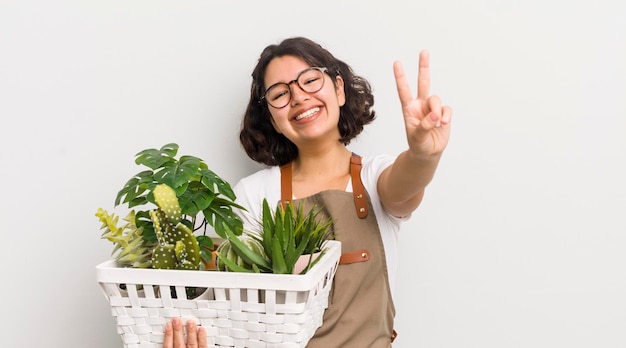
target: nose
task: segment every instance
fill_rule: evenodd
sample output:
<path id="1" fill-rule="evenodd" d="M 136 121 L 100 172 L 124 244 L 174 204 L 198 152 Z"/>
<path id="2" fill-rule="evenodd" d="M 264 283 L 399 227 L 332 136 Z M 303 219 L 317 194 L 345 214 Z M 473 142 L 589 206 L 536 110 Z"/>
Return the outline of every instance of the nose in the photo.
<path id="1" fill-rule="evenodd" d="M 303 90 L 297 82 L 298 81 L 293 81 L 289 83 L 289 85 L 291 96 L 291 103 L 295 103 L 297 104 L 309 99 L 309 94 Z"/>

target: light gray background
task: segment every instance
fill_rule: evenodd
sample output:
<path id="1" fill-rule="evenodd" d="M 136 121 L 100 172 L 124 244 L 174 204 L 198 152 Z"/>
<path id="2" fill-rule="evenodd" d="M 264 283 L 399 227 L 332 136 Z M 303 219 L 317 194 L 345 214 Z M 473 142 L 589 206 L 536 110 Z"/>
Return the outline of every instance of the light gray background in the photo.
<path id="1" fill-rule="evenodd" d="M 237 141 L 240 118 L 247 101 L 251 71 L 262 48 L 289 36 L 305 35 L 321 43 L 372 82 L 378 119 L 350 147 L 361 154 L 398 153 L 407 146 L 392 71 L 393 59 L 402 61 L 415 89 L 418 51 L 431 50 L 432 91 L 454 108 L 452 138 L 423 204 L 402 230 L 398 291 L 396 295 L 398 340 L 394 348 L 626 347 L 626 243 L 624 213 L 626 206 L 626 26 L 620 1 L 575 2 L 538 0 L 516 1 L 290 1 L 0 1 L 0 140 L 2 197 L 0 201 L 2 286 L 2 347 L 121 347 L 113 319 L 95 280 L 95 266 L 110 256 L 111 244 L 100 239 L 100 226 L 94 214 L 98 207 L 112 208 L 116 192 L 138 168 L 133 162 L 136 151 L 170 142 L 180 143 L 182 153 L 203 157 L 217 173 L 232 183 L 260 167 L 246 158 Z"/>

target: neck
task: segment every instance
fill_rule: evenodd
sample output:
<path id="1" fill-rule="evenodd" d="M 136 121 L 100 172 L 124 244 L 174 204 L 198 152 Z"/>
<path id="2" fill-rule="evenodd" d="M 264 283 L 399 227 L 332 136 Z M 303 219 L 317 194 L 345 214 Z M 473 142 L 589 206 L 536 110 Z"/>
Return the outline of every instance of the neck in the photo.
<path id="1" fill-rule="evenodd" d="M 349 163 L 351 152 L 342 143 L 337 143 L 336 145 L 321 149 L 318 148 L 314 150 L 299 149 L 299 156 L 294 160 L 293 167 L 293 171 L 294 179 L 307 179 L 314 178 L 333 177 L 349 173 Z"/>

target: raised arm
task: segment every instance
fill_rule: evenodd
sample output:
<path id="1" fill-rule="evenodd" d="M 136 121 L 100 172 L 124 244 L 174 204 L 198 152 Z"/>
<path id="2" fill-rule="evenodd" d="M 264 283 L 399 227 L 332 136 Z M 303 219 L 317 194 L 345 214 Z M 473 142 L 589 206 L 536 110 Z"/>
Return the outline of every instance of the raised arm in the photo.
<path id="1" fill-rule="evenodd" d="M 432 180 L 442 154 L 448 143 L 452 110 L 449 106 L 443 106 L 439 97 L 430 95 L 430 84 L 429 55 L 427 51 L 420 52 L 417 88 L 417 97 L 413 97 L 402 64 L 396 61 L 393 66 L 398 94 L 402 109 L 408 145 L 408 149 L 400 154 L 392 165 L 383 172 L 378 181 L 378 191 L 383 205 L 390 214 L 401 217 L 409 214 L 417 208 L 421 201 L 426 187 Z"/>

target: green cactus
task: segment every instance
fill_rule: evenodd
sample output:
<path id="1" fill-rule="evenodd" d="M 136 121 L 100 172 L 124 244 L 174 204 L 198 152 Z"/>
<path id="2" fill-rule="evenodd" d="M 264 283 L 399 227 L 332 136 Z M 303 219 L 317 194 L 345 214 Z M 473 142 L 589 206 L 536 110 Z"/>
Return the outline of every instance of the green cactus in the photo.
<path id="1" fill-rule="evenodd" d="M 169 186 L 165 184 L 159 184 L 154 188 L 153 193 L 155 202 L 161 210 L 165 213 L 165 217 L 169 222 L 170 224 L 174 225 L 179 223 L 181 219 L 181 211 L 177 196 L 174 190 Z"/>
<path id="2" fill-rule="evenodd" d="M 200 251 L 197 239 L 192 230 L 181 222 L 181 211 L 176 194 L 172 188 L 166 184 L 160 184 L 155 187 L 153 192 L 156 204 L 158 205 L 158 209 L 150 211 L 150 215 L 153 223 L 158 242 L 152 253 L 152 264 L 153 268 L 167 269 L 179 269 L 198 270 L 200 262 Z"/>

